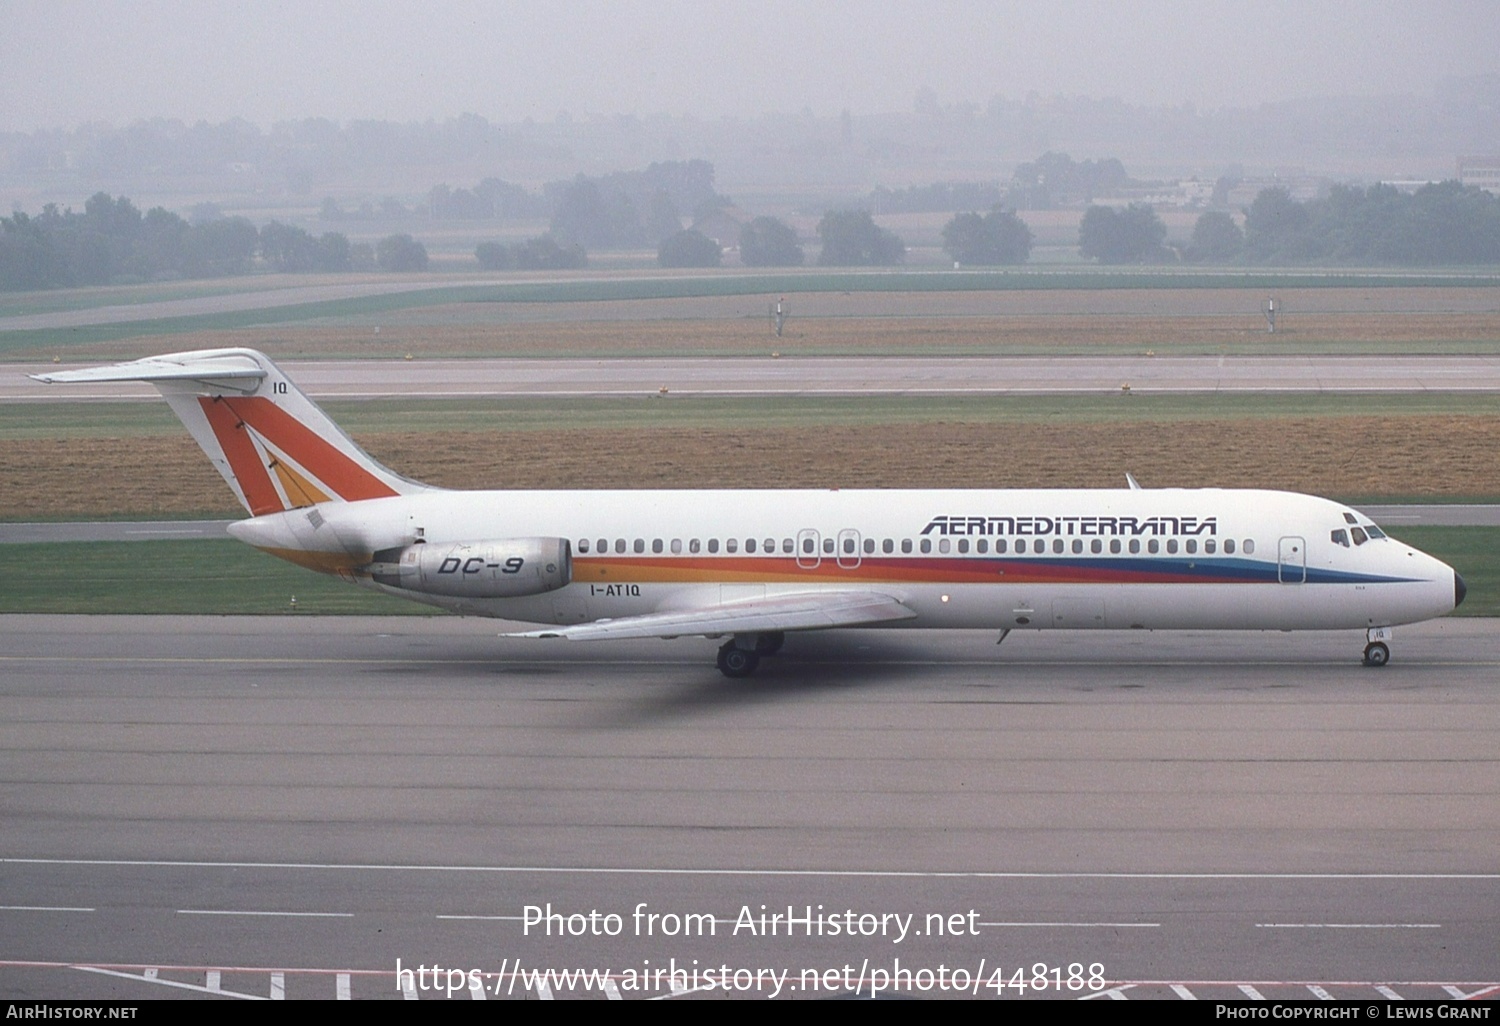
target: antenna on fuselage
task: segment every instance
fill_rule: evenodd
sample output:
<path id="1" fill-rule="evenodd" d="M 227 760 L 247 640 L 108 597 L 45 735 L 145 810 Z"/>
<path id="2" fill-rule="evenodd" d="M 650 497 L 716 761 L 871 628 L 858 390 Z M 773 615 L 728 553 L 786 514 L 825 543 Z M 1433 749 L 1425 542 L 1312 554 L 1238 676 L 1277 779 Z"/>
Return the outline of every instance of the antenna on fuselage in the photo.
<path id="1" fill-rule="evenodd" d="M 1130 490 L 1142 490 L 1140 485 L 1130 472 L 1125 473 L 1126 480 Z"/>

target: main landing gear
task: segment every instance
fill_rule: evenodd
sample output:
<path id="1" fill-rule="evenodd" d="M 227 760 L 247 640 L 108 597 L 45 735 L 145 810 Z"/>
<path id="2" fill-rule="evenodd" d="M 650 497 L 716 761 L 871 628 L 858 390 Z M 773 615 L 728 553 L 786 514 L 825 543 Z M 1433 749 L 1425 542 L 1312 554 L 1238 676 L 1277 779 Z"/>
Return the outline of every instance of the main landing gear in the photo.
<path id="1" fill-rule="evenodd" d="M 753 635 L 737 635 L 719 649 L 716 662 L 717 667 L 725 676 L 736 679 L 747 677 L 756 670 L 762 656 L 773 655 L 781 649 L 785 639 L 784 632 L 769 632 Z"/>
<path id="2" fill-rule="evenodd" d="M 1390 650 L 1387 642 L 1392 639 L 1393 631 L 1388 627 L 1370 628 L 1367 632 L 1367 643 L 1363 655 L 1363 664 L 1368 667 L 1384 667 L 1390 660 Z"/>

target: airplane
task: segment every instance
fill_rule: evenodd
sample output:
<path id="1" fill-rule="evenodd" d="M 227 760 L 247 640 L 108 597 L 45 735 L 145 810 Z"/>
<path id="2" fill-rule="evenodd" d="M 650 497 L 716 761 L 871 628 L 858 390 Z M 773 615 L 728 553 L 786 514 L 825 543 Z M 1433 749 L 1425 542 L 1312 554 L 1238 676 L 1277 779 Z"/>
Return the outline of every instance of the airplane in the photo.
<path id="1" fill-rule="evenodd" d="M 1467 586 L 1454 568 L 1388 536 L 1361 512 L 1327 499 L 1275 490 L 1144 489 L 1127 474 L 1127 488 L 1063 490 L 763 490 L 454 491 L 413 481 L 374 461 L 260 351 L 230 348 L 168 354 L 115 365 L 31 375 L 46 383 L 144 381 L 157 387 L 251 516 L 228 526 L 230 536 L 298 565 L 454 612 L 545 625 L 510 637 L 581 639 L 724 637 L 716 667 L 729 678 L 746 677 L 793 632 L 845 627 L 990 629 L 1004 637 L 1016 629 L 1122 629 L 1365 630 L 1365 665 L 1386 665 L 1394 626 L 1444 616 L 1463 602 Z"/>

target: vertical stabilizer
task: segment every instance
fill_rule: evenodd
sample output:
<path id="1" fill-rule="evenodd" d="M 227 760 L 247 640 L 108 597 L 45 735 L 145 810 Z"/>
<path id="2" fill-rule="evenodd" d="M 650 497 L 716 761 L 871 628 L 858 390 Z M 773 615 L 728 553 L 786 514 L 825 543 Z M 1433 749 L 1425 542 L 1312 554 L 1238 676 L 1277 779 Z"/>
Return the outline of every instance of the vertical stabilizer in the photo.
<path id="1" fill-rule="evenodd" d="M 32 376 L 47 383 L 118 381 L 147 381 L 156 386 L 247 510 L 257 516 L 333 501 L 351 501 L 416 493 L 429 489 L 386 468 L 361 449 L 265 355 L 253 349 L 235 348 L 171 354 L 110 366 Z"/>

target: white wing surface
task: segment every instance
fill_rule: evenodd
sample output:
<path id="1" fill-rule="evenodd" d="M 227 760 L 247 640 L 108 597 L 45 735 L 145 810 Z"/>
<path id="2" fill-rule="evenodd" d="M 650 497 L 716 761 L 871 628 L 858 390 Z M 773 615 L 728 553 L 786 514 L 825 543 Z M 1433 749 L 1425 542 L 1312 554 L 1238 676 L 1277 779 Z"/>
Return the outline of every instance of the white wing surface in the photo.
<path id="1" fill-rule="evenodd" d="M 889 595 L 856 591 L 839 591 L 785 595 L 730 602 L 701 608 L 661 612 L 507 635 L 517 637 L 587 640 L 639 638 L 668 638 L 677 636 L 764 633 L 862 625 L 914 618 L 918 614 Z"/>

